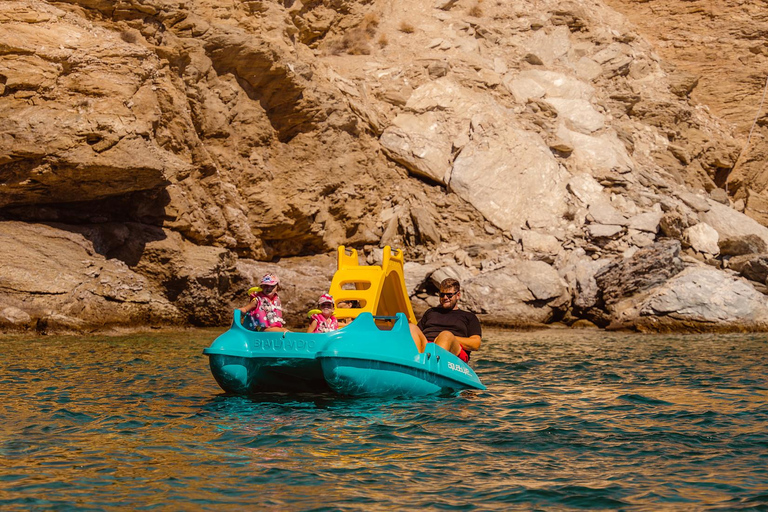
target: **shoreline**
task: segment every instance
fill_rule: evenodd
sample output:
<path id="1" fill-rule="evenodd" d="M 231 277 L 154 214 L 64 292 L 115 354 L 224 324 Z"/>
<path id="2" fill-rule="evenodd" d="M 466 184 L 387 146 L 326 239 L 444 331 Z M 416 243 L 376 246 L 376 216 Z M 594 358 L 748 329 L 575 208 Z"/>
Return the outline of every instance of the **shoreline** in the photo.
<path id="1" fill-rule="evenodd" d="M 712 323 L 683 321 L 664 322 L 664 317 L 647 317 L 640 322 L 602 327 L 580 320 L 570 325 L 560 322 L 545 324 L 526 322 L 513 323 L 509 322 L 483 322 L 480 314 L 483 330 L 515 332 L 565 331 L 599 333 L 622 333 L 647 335 L 664 334 L 694 335 L 699 334 L 753 334 L 768 333 L 768 325 L 729 324 L 725 325 L 713 325 Z M 102 336 L 109 337 L 130 336 L 151 333 L 162 334 L 207 331 L 222 333 L 229 329 L 230 324 L 218 326 L 167 325 L 145 326 L 116 326 L 86 330 L 58 329 L 49 329 L 42 331 L 32 329 L 0 330 L 0 339 L 17 338 L 32 338 L 86 336 Z M 304 332 L 306 325 L 289 329 L 295 332 Z"/>

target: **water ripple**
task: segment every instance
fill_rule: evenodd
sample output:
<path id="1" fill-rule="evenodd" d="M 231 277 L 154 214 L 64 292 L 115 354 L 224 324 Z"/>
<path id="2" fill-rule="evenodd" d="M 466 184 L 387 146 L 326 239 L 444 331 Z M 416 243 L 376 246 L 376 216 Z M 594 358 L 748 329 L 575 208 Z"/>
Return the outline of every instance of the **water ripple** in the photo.
<path id="1" fill-rule="evenodd" d="M 768 383 L 764 374 L 768 346 L 761 335 L 644 336 L 615 333 L 553 331 L 520 333 L 488 330 L 483 349 L 472 360 L 488 391 L 413 399 L 350 399 L 327 394 L 294 395 L 273 393 L 250 397 L 227 396 L 216 387 L 201 352 L 217 331 L 201 330 L 120 337 L 5 338 L 1 340 L 0 407 L 4 427 L 0 432 L 0 508 L 11 510 L 197 509 L 344 510 L 394 510 L 418 508 L 447 510 L 682 509 L 702 510 L 765 509 L 768 505 Z"/>

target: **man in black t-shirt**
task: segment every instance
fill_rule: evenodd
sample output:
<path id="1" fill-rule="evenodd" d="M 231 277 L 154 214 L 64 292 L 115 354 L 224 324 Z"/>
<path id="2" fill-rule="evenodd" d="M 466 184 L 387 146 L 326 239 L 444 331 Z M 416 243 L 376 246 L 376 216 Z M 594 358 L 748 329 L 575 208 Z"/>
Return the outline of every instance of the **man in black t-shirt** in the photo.
<path id="1" fill-rule="evenodd" d="M 439 297 L 440 306 L 427 310 L 422 317 L 417 326 L 411 326 L 412 334 L 420 352 L 424 351 L 427 342 L 433 342 L 454 354 L 464 361 L 468 363 L 471 351 L 479 350 L 481 343 L 481 328 L 479 320 L 475 314 L 456 308 L 461 295 L 459 282 L 454 279 L 449 278 L 441 281 Z"/>

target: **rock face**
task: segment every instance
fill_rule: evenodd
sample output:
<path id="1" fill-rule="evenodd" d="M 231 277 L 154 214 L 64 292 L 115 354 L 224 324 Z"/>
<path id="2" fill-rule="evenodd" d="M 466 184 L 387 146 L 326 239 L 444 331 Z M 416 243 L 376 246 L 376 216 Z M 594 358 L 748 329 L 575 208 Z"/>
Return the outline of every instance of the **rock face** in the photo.
<path id="1" fill-rule="evenodd" d="M 680 249 L 680 241 L 672 240 L 665 240 L 636 252 L 632 257 L 607 265 L 595 274 L 594 278 L 598 286 L 602 291 L 602 299 L 609 308 L 626 298 L 631 297 L 638 293 L 654 288 L 668 280 L 684 269 L 684 264 L 679 257 Z"/>
<path id="2" fill-rule="evenodd" d="M 764 296 L 744 281 L 730 277 L 714 269 L 708 267 L 686 269 L 637 306 L 640 316 L 634 323 L 640 330 L 680 330 L 684 327 L 699 331 L 722 330 L 724 326 L 731 326 L 735 330 L 765 330 L 767 309 Z"/>
<path id="3" fill-rule="evenodd" d="M 173 324 L 225 325 L 247 289 L 267 270 L 280 274 L 289 321 L 298 325 L 330 282 L 336 246 L 354 246 L 368 263 L 375 264 L 384 244 L 404 249 L 409 262 L 409 286 L 417 309 L 433 304 L 437 281 L 450 274 L 464 282 L 466 307 L 485 315 L 486 322 L 526 325 L 587 319 L 601 325 L 693 329 L 697 323 L 719 329 L 757 328 L 765 280 L 757 278 L 767 242 L 760 177 L 762 123 L 748 155 L 741 154 L 744 115 L 706 107 L 712 81 L 674 62 L 682 56 L 645 29 L 638 12 L 670 1 L 617 4 L 640 24 L 634 25 L 603 2 L 542 0 L 510 2 L 371 0 L 363 2 L 168 2 L 163 0 L 79 1 L 10 0 L 0 3 L 0 229 L 5 264 L 0 269 L 0 327 L 6 330 L 85 330 Z M 722 286 L 724 296 L 694 292 L 707 286 Z M 735 16 L 737 0 L 729 0 L 719 12 Z M 725 302 L 747 297 L 750 306 L 735 308 Z M 762 66 L 759 44 L 749 60 Z"/>
<path id="4" fill-rule="evenodd" d="M 87 330 L 123 324 L 127 321 L 138 326 L 184 323 L 178 310 L 148 279 L 132 270 L 120 260 L 106 259 L 95 251 L 92 243 L 81 234 L 64 230 L 62 226 L 12 222 L 4 222 L 0 238 L 0 256 L 4 262 L 0 283 L 3 294 L 0 304 L 0 323 L 19 328 L 36 328 L 43 331 L 64 329 Z"/>
<path id="5" fill-rule="evenodd" d="M 739 140 L 738 151 L 721 152 L 708 147 L 708 142 L 694 133 L 681 131 L 672 153 L 682 164 L 693 153 L 703 151 L 710 154 L 702 163 L 714 173 L 717 186 L 728 190 L 733 200 L 743 202 L 745 213 L 764 225 L 768 224 L 768 182 L 765 171 L 765 161 L 768 153 L 768 112 L 764 104 L 760 109 L 768 72 L 768 48 L 765 44 L 765 34 L 768 29 L 768 14 L 763 3 L 744 0 L 724 0 L 716 2 L 681 2 L 673 0 L 650 0 L 639 2 L 628 2 L 620 0 L 605 0 L 608 5 L 627 16 L 641 34 L 648 39 L 665 62 L 664 66 L 670 79 L 671 90 L 680 97 L 689 97 L 695 102 L 706 106 L 721 119 L 732 124 Z"/>

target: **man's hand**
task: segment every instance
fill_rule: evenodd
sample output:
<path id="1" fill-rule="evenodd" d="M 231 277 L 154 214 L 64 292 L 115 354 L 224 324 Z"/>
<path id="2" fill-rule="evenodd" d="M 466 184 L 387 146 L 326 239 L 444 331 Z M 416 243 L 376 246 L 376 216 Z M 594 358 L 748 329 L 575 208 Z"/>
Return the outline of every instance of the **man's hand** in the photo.
<path id="1" fill-rule="evenodd" d="M 482 338 L 478 335 L 473 335 L 469 337 L 462 337 L 456 336 L 456 338 L 464 349 L 467 351 L 476 351 L 480 349 Z"/>

